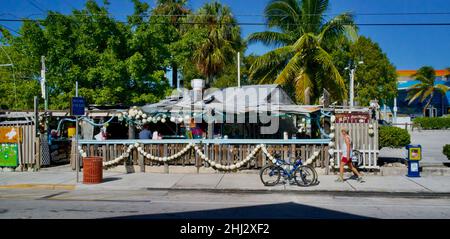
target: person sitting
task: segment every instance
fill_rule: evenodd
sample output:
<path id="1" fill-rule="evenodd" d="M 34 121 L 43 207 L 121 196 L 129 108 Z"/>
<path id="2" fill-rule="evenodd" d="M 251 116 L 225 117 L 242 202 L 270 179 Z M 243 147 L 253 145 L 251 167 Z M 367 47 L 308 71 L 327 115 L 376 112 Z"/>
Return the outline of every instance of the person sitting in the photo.
<path id="1" fill-rule="evenodd" d="M 147 128 L 149 128 L 148 125 L 144 125 L 142 130 L 139 133 L 139 139 L 150 139 L 151 131 Z"/>

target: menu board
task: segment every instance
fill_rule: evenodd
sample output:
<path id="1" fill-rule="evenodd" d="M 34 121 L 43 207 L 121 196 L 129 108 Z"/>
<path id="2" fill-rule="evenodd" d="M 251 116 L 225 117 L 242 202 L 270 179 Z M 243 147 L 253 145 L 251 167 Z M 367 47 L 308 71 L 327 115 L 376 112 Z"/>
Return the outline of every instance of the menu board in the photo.
<path id="1" fill-rule="evenodd" d="M 2 143 L 0 145 L 0 166 L 5 167 L 17 167 L 18 165 L 18 144 Z"/>

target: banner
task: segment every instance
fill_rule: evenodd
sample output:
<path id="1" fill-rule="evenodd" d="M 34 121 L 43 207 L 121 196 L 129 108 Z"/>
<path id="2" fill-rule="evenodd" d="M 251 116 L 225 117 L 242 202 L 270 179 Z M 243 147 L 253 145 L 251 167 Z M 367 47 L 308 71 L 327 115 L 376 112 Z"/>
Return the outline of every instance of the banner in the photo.
<path id="1" fill-rule="evenodd" d="M 22 141 L 22 132 L 21 128 L 17 127 L 0 127 L 0 143 L 21 143 Z"/>

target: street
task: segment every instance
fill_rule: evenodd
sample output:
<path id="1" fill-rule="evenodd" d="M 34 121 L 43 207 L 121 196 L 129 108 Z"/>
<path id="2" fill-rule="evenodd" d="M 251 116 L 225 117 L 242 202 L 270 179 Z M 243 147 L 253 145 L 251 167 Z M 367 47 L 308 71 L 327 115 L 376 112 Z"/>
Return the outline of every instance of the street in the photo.
<path id="1" fill-rule="evenodd" d="M 423 218 L 450 219 L 450 200 L 446 198 L 411 198 L 389 197 L 334 196 L 327 194 L 302 195 L 302 193 L 229 193 L 193 191 L 145 190 L 135 190 L 131 191 L 121 190 L 112 191 L 84 190 L 66 190 L 2 189 L 0 193 L 0 218 L 19 219 L 39 218 L 43 219 L 78 218 L 84 219 L 93 218 L 124 218 L 153 219 L 157 218 L 174 219 L 220 218 L 225 219 L 237 218 L 244 219 L 260 218 L 341 219 L 362 219 L 373 218 L 396 219 L 419 219 Z"/>

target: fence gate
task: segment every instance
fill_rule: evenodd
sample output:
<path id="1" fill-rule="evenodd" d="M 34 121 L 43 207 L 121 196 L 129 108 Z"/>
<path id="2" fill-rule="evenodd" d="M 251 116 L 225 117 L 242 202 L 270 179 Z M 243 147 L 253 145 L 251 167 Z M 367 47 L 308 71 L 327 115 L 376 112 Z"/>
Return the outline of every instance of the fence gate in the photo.
<path id="1" fill-rule="evenodd" d="M 36 120 L 33 113 L 13 112 L 2 114 L 0 114 L 0 167 L 18 168 L 20 170 L 24 170 L 36 166 L 40 167 L 39 152 L 38 154 L 40 148 L 38 144 L 39 141 L 36 137 L 36 126 L 35 128 Z"/>
<path id="2" fill-rule="evenodd" d="M 379 151 L 378 138 L 378 121 L 371 119 L 370 114 L 366 112 L 354 112 L 350 113 L 335 113 L 336 120 L 335 123 L 335 141 L 336 149 L 334 153 L 334 158 L 335 158 L 333 166 L 337 169 L 339 167 L 342 150 L 343 140 L 341 130 L 344 127 L 349 130 L 349 134 L 353 143 L 353 149 L 358 150 L 362 153 L 362 164 L 359 168 L 372 169 L 379 169 L 377 163 Z"/>

